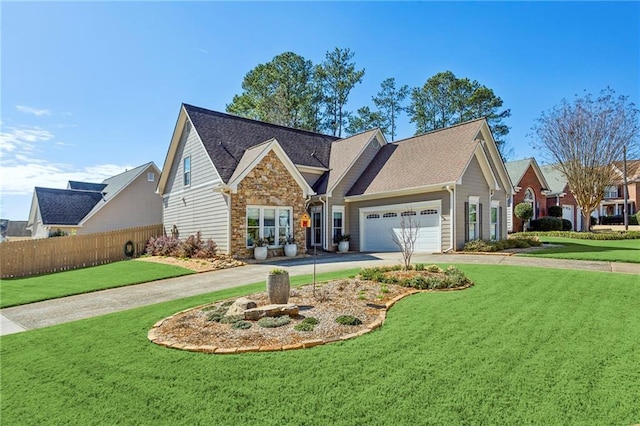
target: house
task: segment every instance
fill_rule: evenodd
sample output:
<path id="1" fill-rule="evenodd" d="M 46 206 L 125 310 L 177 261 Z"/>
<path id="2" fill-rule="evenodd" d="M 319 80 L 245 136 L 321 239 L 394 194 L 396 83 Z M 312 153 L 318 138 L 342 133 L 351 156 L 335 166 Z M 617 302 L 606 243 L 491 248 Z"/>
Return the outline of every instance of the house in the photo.
<path id="1" fill-rule="evenodd" d="M 106 179 L 100 183 L 69 181 L 66 189 L 60 189 L 36 187 L 34 192 L 27 227 L 31 232 L 33 238 L 45 238 L 59 231 L 65 234 L 85 234 L 157 224 L 162 222 L 162 199 L 155 192 L 160 172 L 155 163 L 151 162 Z"/>
<path id="2" fill-rule="evenodd" d="M 416 251 L 439 252 L 461 249 L 469 239 L 500 239 L 506 236 L 506 204 L 512 193 L 512 186 L 486 121 L 479 119 L 389 144 L 378 128 L 343 139 L 279 126 L 182 104 L 157 189 L 163 200 L 163 221 L 166 232 L 185 236 L 201 231 L 204 238 L 212 238 L 221 250 L 239 257 L 250 257 L 256 238 L 268 238 L 272 253 L 281 253 L 284 239 L 291 234 L 302 247 L 331 251 L 336 250 L 335 237 L 348 233 L 351 237 L 350 251 L 399 251 L 392 237 L 410 217 L 418 228 Z M 305 213 L 310 216 L 311 229 L 300 228 L 300 220 Z"/>
<path id="3" fill-rule="evenodd" d="M 27 221 L 16 221 L 12 220 L 0 219 L 0 241 L 15 241 L 27 239 L 30 239 L 31 235 L 30 231 L 26 229 L 27 225 Z"/>
<path id="4" fill-rule="evenodd" d="M 624 165 L 622 161 L 616 162 L 612 165 L 617 178 L 605 189 L 604 197 L 599 209 L 596 213 L 597 217 L 608 216 L 622 216 L 624 213 Z M 638 204 L 640 201 L 640 160 L 628 160 L 626 165 L 627 173 L 627 191 L 628 213 L 633 216 L 638 210 Z"/>
<path id="5" fill-rule="evenodd" d="M 515 194 L 509 207 L 508 215 L 509 225 L 509 232 L 518 232 L 523 230 L 523 221 L 513 214 L 514 207 L 523 202 L 531 204 L 533 211 L 533 220 L 547 215 L 547 194 L 549 190 L 549 185 L 546 180 L 535 159 L 536 158 L 527 158 L 522 160 L 504 163 L 509 175 L 509 176 L 514 185 Z"/>
<path id="6" fill-rule="evenodd" d="M 546 195 L 547 208 L 557 205 L 562 207 L 562 218 L 570 221 L 572 225 L 572 229 L 579 231 L 582 229 L 582 211 L 569 187 L 568 181 L 562 172 L 557 166 L 553 165 L 544 165 L 540 167 L 541 171 L 549 185 L 549 191 Z"/>

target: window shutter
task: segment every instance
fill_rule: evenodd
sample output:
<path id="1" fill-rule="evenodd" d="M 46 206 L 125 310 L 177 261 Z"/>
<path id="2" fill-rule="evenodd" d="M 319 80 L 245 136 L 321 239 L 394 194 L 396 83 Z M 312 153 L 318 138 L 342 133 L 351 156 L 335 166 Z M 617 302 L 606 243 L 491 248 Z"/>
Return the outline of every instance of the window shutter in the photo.
<path id="1" fill-rule="evenodd" d="M 503 215 L 503 209 L 501 205 L 498 210 L 499 216 L 498 215 L 496 238 L 497 240 L 501 240 L 502 219 Z"/>
<path id="2" fill-rule="evenodd" d="M 482 240 L 483 238 L 483 204 L 480 203 L 478 206 L 478 216 L 477 214 L 478 220 L 478 229 L 479 227 L 478 234 L 478 239 Z"/>
<path id="3" fill-rule="evenodd" d="M 468 240 L 469 232 L 469 204 L 468 202 L 464 202 L 464 227 L 465 231 L 464 240 L 466 242 L 470 240 Z"/>

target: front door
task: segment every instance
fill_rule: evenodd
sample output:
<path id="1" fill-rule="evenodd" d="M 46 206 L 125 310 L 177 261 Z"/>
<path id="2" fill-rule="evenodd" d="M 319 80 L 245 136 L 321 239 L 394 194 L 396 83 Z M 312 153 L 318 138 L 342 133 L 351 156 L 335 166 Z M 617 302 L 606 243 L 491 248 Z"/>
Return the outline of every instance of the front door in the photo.
<path id="1" fill-rule="evenodd" d="M 312 206 L 311 209 L 311 246 L 317 246 L 322 247 L 322 206 Z"/>

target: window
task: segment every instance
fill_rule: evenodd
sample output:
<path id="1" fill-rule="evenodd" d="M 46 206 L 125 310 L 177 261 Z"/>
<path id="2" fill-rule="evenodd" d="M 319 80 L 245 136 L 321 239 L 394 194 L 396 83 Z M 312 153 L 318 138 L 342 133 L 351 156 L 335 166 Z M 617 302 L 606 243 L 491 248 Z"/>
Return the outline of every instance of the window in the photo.
<path id="1" fill-rule="evenodd" d="M 527 189 L 524 196 L 523 202 L 528 203 L 532 206 L 533 214 L 532 220 L 537 218 L 537 211 L 535 199 L 535 195 L 532 189 L 531 188 L 527 188 Z"/>
<path id="2" fill-rule="evenodd" d="M 385 218 L 393 217 L 397 217 L 397 214 L 395 213 L 384 213 L 383 216 Z"/>
<path id="3" fill-rule="evenodd" d="M 499 224 L 499 206 L 497 202 L 492 202 L 491 209 L 491 215 L 490 240 L 496 240 L 500 239 Z"/>
<path id="4" fill-rule="evenodd" d="M 406 212 L 402 212 L 401 215 L 402 217 L 409 216 L 415 216 L 416 214 L 416 212 L 414 211 L 404 211 Z"/>
<path id="5" fill-rule="evenodd" d="M 618 198 L 618 187 L 616 186 L 607 186 L 605 189 L 604 199 L 605 198 Z"/>
<path id="6" fill-rule="evenodd" d="M 427 210 L 422 210 L 420 213 L 420 215 L 429 215 L 438 214 L 438 210 L 434 209 L 425 209 Z"/>
<path id="7" fill-rule="evenodd" d="M 147 177 L 148 182 L 154 182 L 155 178 L 155 173 L 151 172 L 148 172 Z"/>
<path id="8" fill-rule="evenodd" d="M 332 206 L 332 215 L 333 237 L 333 242 L 338 241 L 338 237 L 345 233 L 344 224 L 344 206 Z"/>
<path id="9" fill-rule="evenodd" d="M 468 233 L 467 237 L 469 241 L 472 240 L 479 239 L 479 230 L 478 226 L 479 210 L 479 197 L 469 197 L 467 216 L 468 218 Z"/>
<path id="10" fill-rule="evenodd" d="M 183 178 L 184 186 L 189 186 L 191 182 L 191 171 L 190 160 L 190 156 L 184 158 L 183 167 Z"/>
<path id="11" fill-rule="evenodd" d="M 249 206 L 246 211 L 247 247 L 253 247 L 255 240 L 262 238 L 267 240 L 269 246 L 282 246 L 286 241 L 286 237 L 292 233 L 292 207 L 267 207 Z"/>
<path id="12" fill-rule="evenodd" d="M 378 214 L 369 214 L 365 217 L 368 219 L 376 219 L 380 218 L 380 215 Z"/>

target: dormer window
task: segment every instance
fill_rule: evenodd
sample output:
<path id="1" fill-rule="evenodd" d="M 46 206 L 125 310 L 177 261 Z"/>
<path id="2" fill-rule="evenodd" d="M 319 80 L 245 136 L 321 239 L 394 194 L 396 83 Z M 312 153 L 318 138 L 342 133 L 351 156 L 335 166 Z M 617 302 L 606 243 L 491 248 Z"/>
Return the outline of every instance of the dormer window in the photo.
<path id="1" fill-rule="evenodd" d="M 183 167 L 183 178 L 184 186 L 190 186 L 191 180 L 191 167 L 190 156 L 184 158 Z"/>

